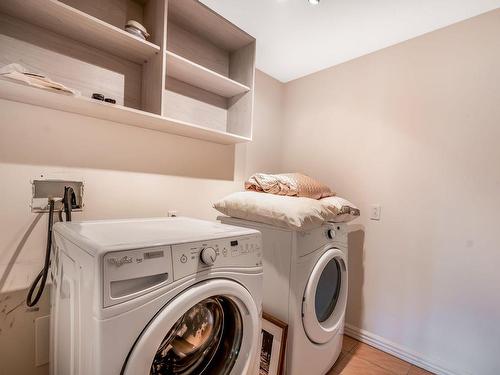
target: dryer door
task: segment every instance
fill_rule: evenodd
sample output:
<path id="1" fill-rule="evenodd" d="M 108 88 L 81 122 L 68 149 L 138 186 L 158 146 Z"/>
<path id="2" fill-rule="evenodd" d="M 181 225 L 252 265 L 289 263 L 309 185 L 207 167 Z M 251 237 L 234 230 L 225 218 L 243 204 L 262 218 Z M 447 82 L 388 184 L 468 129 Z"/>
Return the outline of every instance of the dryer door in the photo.
<path id="1" fill-rule="evenodd" d="M 256 350 L 258 346 L 260 321 L 257 307 L 249 292 L 238 283 L 227 280 L 213 280 L 200 283 L 190 287 L 171 301 L 153 318 L 137 340 L 129 355 L 122 372 L 126 375 L 148 374 L 191 375 L 238 375 L 246 373 L 256 359 Z"/>
<path id="2" fill-rule="evenodd" d="M 303 323 L 305 331 L 311 341 L 320 344 L 328 342 L 341 329 L 345 312 L 347 297 L 347 261 L 343 253 L 338 249 L 333 248 L 328 250 L 322 255 L 313 268 L 306 286 L 302 307 Z"/>

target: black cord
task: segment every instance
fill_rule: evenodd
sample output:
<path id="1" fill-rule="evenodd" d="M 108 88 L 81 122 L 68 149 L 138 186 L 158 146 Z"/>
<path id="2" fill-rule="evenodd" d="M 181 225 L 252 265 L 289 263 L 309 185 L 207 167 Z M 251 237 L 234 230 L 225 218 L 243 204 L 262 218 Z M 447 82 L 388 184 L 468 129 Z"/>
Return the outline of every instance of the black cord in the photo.
<path id="1" fill-rule="evenodd" d="M 49 199 L 49 213 L 48 224 L 47 243 L 44 267 L 36 277 L 30 288 L 26 300 L 27 307 L 32 307 L 36 305 L 42 296 L 45 287 L 50 265 L 50 255 L 52 244 L 52 235 L 54 212 L 55 203 L 54 199 Z M 73 206 L 76 206 L 76 197 L 73 188 L 69 187 L 64 187 L 64 196 L 62 202 L 64 206 L 63 208 L 66 217 L 66 221 L 71 221 L 71 215 Z M 36 287 L 40 282 L 40 284 L 34 299 L 33 294 L 36 288 Z M 62 210 L 58 212 L 60 222 L 62 222 Z"/>
<path id="2" fill-rule="evenodd" d="M 27 296 L 26 302 L 27 306 L 32 307 L 36 305 L 41 297 L 42 294 L 45 287 L 50 265 L 50 254 L 52 242 L 52 231 L 55 201 L 51 198 L 49 201 L 48 234 L 47 235 L 47 242 L 45 260 L 44 267 L 37 276 L 31 286 Z M 40 284 L 38 291 L 33 299 L 33 294 L 35 290 L 39 282 Z"/>
<path id="3" fill-rule="evenodd" d="M 71 221 L 71 216 L 73 205 L 77 206 L 76 205 L 76 199 L 74 191 L 72 187 L 65 187 L 64 190 L 64 195 L 63 200 L 64 208 L 66 219 L 66 221 Z"/>

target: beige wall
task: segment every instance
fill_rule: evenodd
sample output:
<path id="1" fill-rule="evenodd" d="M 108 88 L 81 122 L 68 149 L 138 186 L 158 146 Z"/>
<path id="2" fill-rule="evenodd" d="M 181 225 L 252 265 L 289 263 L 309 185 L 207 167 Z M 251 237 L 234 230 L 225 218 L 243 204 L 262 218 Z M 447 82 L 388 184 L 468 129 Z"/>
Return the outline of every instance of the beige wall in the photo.
<path id="1" fill-rule="evenodd" d="M 257 74 L 254 139 L 250 145 L 224 146 L 0 100 L 0 195 L 3 199 L 0 219 L 0 374 L 46 373 L 47 367 L 33 369 L 33 318 L 47 312 L 46 305 L 40 312 L 27 312 L 20 306 L 27 286 L 40 267 L 45 239 L 46 216 L 33 226 L 36 217 L 29 211 L 30 179 L 40 175 L 82 178 L 85 182 L 85 212 L 75 215 L 81 219 L 164 215 L 173 208 L 183 215 L 212 219 L 216 216 L 210 202 L 241 188 L 243 178 L 256 171 L 302 171 L 322 179 L 362 208 L 364 233 L 355 233 L 350 246 L 350 292 L 347 323 L 381 337 L 384 342 L 431 365 L 460 374 L 498 374 L 500 367 L 497 350 L 500 346 L 500 277 L 497 268 L 500 263 L 500 241 L 496 235 L 500 202 L 500 149 L 497 145 L 500 134 L 500 44 L 500 11 L 495 11 L 284 85 L 261 73 Z M 369 221 L 366 214 L 371 203 L 382 204 L 382 221 Z M 23 237 L 34 226 L 22 247 Z"/>
<path id="2" fill-rule="evenodd" d="M 212 202 L 234 191 L 242 190 L 243 178 L 259 170 L 278 171 L 281 160 L 275 146 L 281 143 L 281 114 L 282 84 L 261 72 L 257 72 L 255 101 L 254 142 L 245 145 L 225 146 L 50 110 L 18 103 L 0 101 L 0 196 L 3 200 L 0 217 L 0 375 L 47 373 L 47 366 L 33 370 L 33 317 L 43 315 L 43 311 L 26 313 L 23 306 L 16 307 L 25 297 L 24 291 L 41 267 L 45 247 L 46 214 L 35 225 L 23 246 L 19 245 L 37 217 L 30 212 L 31 185 L 30 179 L 40 176 L 83 179 L 85 183 L 85 209 L 83 213 L 75 213 L 76 219 L 89 219 L 166 216 L 168 210 L 176 209 L 182 215 L 215 220 L 216 212 L 211 207 Z"/>
<path id="3" fill-rule="evenodd" d="M 357 245 L 350 248 L 350 292 L 347 323 L 382 337 L 382 341 L 439 367 L 461 374 L 500 374 L 500 240 L 498 233 L 500 202 L 500 9 L 480 16 L 289 83 L 285 86 L 284 123 L 284 170 L 307 172 L 323 180 L 361 207 L 363 216 L 360 222 L 365 227 L 364 246 L 359 246 L 363 236 L 354 238 Z M 367 216 L 369 204 L 382 204 L 382 221 L 370 221 Z"/>

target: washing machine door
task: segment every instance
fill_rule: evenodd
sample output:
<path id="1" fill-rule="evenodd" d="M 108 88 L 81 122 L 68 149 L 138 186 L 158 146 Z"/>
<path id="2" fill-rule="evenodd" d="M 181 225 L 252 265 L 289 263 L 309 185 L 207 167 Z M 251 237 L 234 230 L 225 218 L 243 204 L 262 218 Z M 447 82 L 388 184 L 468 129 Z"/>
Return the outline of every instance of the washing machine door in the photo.
<path id="1" fill-rule="evenodd" d="M 190 287 L 171 301 L 151 320 L 134 345 L 124 366 L 122 374 L 129 375 L 158 374 L 181 375 L 237 375 L 246 374 L 248 370 L 254 366 L 259 339 L 260 322 L 258 309 L 249 292 L 238 283 L 223 279 L 202 282 Z"/>
<path id="2" fill-rule="evenodd" d="M 318 344 L 324 344 L 333 338 L 342 327 L 345 312 L 347 297 L 347 261 L 342 251 L 335 248 L 331 248 L 324 253 L 315 264 L 310 274 L 305 291 L 302 304 L 303 324 L 306 334 L 311 341 Z"/>

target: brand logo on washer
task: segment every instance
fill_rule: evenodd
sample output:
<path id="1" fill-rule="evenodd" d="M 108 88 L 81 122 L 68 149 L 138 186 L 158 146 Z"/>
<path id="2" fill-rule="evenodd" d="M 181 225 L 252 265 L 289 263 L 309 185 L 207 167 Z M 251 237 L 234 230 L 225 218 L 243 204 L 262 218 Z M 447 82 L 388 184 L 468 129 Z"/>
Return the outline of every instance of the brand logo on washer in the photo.
<path id="1" fill-rule="evenodd" d="M 107 260 L 109 264 L 114 265 L 118 267 L 122 266 L 124 264 L 133 262 L 133 260 L 131 257 L 127 256 L 123 256 L 122 258 L 108 258 Z"/>

